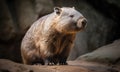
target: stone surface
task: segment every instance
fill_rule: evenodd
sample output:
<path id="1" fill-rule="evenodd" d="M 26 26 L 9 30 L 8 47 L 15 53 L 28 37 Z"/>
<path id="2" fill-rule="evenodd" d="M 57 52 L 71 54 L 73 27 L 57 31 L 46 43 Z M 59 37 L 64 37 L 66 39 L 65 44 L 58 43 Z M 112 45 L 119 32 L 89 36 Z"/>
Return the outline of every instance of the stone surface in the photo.
<path id="1" fill-rule="evenodd" d="M 4 59 L 0 59 L 0 72 L 118 72 L 120 71 L 119 67 L 120 69 L 120 66 L 117 66 L 113 68 L 104 64 L 101 64 L 92 62 L 78 61 L 71 61 L 67 62 L 70 64 L 68 65 L 62 65 L 58 66 L 60 65 L 50 66 L 44 65 L 46 66 L 32 65 L 26 65 L 13 62 L 9 60 Z"/>
<path id="2" fill-rule="evenodd" d="M 8 71 L 9 72 L 75 72 L 73 71 L 77 72 L 81 72 L 79 71 L 83 72 L 87 72 L 88 70 L 82 67 L 74 66 L 32 66 L 28 65 L 18 64 L 8 60 L 2 59 L 0 61 L 0 72 Z"/>
<path id="3" fill-rule="evenodd" d="M 38 16 L 42 16 L 51 12 L 52 12 L 53 8 L 53 4 L 52 1 L 47 2 L 47 0 L 30 0 L 32 1 L 28 0 L 18 0 L 14 2 L 16 3 L 15 4 L 16 8 L 15 7 L 16 11 L 16 14 L 18 18 L 18 23 L 20 27 L 21 31 L 21 33 L 23 33 L 24 34 L 33 23 L 34 22 L 37 20 Z"/>
<path id="4" fill-rule="evenodd" d="M 108 3 L 113 4 L 119 7 L 120 7 L 120 1 L 118 0 L 107 0 Z"/>
<path id="5" fill-rule="evenodd" d="M 0 40 L 2 41 L 6 41 L 10 40 L 10 39 L 15 37 L 15 29 L 13 20 L 10 18 L 12 18 L 8 8 L 6 5 L 4 0 L 1 0 L 0 3 L 0 10 L 1 8 L 0 15 Z"/>
<path id="6" fill-rule="evenodd" d="M 77 60 L 80 60 L 93 61 L 105 63 L 111 63 L 116 64 L 120 63 L 120 40 L 117 40 L 112 43 L 101 47 L 94 51 L 83 55 L 77 58 Z"/>

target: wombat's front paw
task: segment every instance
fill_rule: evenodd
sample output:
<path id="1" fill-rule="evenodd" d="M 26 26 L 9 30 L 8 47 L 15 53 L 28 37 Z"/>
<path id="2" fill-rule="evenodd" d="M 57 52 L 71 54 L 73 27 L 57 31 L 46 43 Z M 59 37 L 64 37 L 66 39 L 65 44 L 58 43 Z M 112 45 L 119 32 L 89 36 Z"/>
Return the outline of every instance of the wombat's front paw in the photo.
<path id="1" fill-rule="evenodd" d="M 48 65 L 56 65 L 52 62 L 48 62 Z"/>
<path id="2" fill-rule="evenodd" d="M 44 65 L 46 63 L 42 62 L 33 62 L 32 65 Z"/>
<path id="3" fill-rule="evenodd" d="M 68 65 L 68 62 L 67 64 L 66 59 L 62 59 L 59 61 L 59 65 Z"/>
<path id="4" fill-rule="evenodd" d="M 36 66 L 40 66 L 44 64 L 39 63 L 36 63 L 32 65 Z"/>
<path id="5" fill-rule="evenodd" d="M 58 61 L 57 59 L 53 57 L 50 57 L 46 60 L 48 60 L 48 65 L 55 65 L 59 62 Z"/>
<path id="6" fill-rule="evenodd" d="M 59 62 L 59 65 L 68 65 L 68 63 L 66 62 Z"/>

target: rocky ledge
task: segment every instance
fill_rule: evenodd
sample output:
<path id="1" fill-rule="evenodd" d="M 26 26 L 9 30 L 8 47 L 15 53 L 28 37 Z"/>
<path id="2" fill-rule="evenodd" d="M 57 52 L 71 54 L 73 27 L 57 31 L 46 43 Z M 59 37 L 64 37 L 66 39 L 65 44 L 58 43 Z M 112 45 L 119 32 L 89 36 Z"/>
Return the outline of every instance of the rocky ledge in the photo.
<path id="1" fill-rule="evenodd" d="M 102 64 L 94 62 L 80 61 L 82 60 L 74 61 L 68 61 L 68 64 L 70 65 L 56 65 L 50 66 L 44 65 L 46 66 L 31 65 L 26 65 L 18 63 L 16 63 L 12 61 L 4 59 L 0 59 L 0 72 L 120 72 L 120 66 L 117 65 L 115 66 L 110 65 L 110 66 L 106 64 Z"/>

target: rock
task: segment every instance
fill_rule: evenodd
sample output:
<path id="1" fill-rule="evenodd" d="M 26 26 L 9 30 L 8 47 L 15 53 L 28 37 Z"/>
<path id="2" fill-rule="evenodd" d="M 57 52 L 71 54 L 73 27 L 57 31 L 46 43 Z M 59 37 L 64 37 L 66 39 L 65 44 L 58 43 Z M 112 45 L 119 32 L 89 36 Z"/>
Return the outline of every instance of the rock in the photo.
<path id="1" fill-rule="evenodd" d="M 15 28 L 13 20 L 10 18 L 12 18 L 8 8 L 4 0 L 1 0 L 0 3 L 0 10 L 1 8 L 0 15 L 0 41 L 4 41 L 5 42 L 15 37 Z"/>
<path id="2" fill-rule="evenodd" d="M 27 0 L 19 0 L 15 1 L 15 2 L 16 16 L 15 16 L 17 19 L 17 23 L 19 26 L 20 32 L 24 34 L 26 31 L 37 18 L 37 14 L 35 14 L 34 7 L 33 8 L 33 3 L 31 1 Z"/>
<path id="3" fill-rule="evenodd" d="M 116 66 L 116 68 L 111 68 L 111 67 L 106 65 L 93 62 L 79 61 L 68 61 L 69 65 L 57 65 L 51 66 L 43 65 L 45 66 L 35 65 L 27 65 L 16 63 L 12 61 L 4 59 L 0 59 L 0 72 L 108 72 L 113 71 L 118 72 L 120 71 L 119 67 L 120 69 L 120 66 Z"/>
<path id="4" fill-rule="evenodd" d="M 48 14 L 53 11 L 54 5 L 52 0 L 48 2 L 48 0 L 35 0 L 35 10 L 36 12 L 39 16 L 40 17 L 44 15 Z"/>
<path id="5" fill-rule="evenodd" d="M 34 66 L 30 65 L 25 65 L 16 63 L 8 60 L 2 59 L 0 59 L 0 72 L 5 72 L 3 71 L 10 72 L 75 72 L 73 71 L 78 72 L 88 72 L 88 69 L 82 68 L 84 67 L 73 66 L 69 66 L 65 65 L 63 66 L 38 66 L 32 65 Z"/>
<path id="6" fill-rule="evenodd" d="M 22 31 L 20 31 L 23 35 L 27 30 L 33 23 L 34 22 L 37 20 L 38 16 L 42 16 L 51 12 L 52 10 L 53 12 L 53 5 L 52 1 L 47 2 L 47 0 L 30 0 L 32 1 L 28 0 L 19 0 L 15 1 L 15 3 L 16 9 L 15 7 L 16 11 L 16 14 L 18 19 L 18 23 L 20 27 L 20 30 Z"/>
<path id="7" fill-rule="evenodd" d="M 120 9 L 120 1 L 118 0 L 107 0 L 108 3 L 113 4 L 119 7 Z"/>
<path id="8" fill-rule="evenodd" d="M 116 64 L 120 63 L 120 39 L 118 40 L 117 40 L 112 43 L 101 47 L 94 51 L 83 55 L 77 58 L 77 60 L 80 60 L 93 61 L 105 63 L 109 63 Z"/>
<path id="9" fill-rule="evenodd" d="M 16 47 L 14 47 L 16 44 L 13 44 L 13 46 L 12 46 L 12 43 L 14 43 L 14 41 L 16 40 L 16 36 L 18 32 L 17 32 L 17 28 L 16 25 L 12 17 L 11 13 L 8 6 L 7 6 L 7 3 L 5 2 L 5 0 L 0 0 L 0 9 L 2 10 L 0 11 L 0 58 L 9 58 L 9 59 L 13 59 L 13 58 L 16 59 L 18 57 L 19 58 L 19 56 L 18 55 L 14 57 L 14 55 L 17 55 L 12 53 L 16 53 L 16 52 L 19 53 L 19 52 L 17 52 L 17 50 L 16 49 L 19 47 L 16 48 Z M 16 41 L 15 43 L 17 43 Z M 13 47 L 15 48 L 13 49 Z M 16 51 L 14 51 L 15 49 Z M 10 54 L 11 56 L 9 56 Z M 18 37 L 19 38 L 19 36 Z"/>

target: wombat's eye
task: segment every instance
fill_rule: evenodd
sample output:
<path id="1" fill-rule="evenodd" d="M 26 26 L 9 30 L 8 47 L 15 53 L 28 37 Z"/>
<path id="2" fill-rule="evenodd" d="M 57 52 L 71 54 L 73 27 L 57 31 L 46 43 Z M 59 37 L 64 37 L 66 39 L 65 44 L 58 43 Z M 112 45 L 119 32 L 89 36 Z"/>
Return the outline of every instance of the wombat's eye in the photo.
<path id="1" fill-rule="evenodd" d="M 75 15 L 70 15 L 71 18 L 75 17 L 73 16 Z"/>

